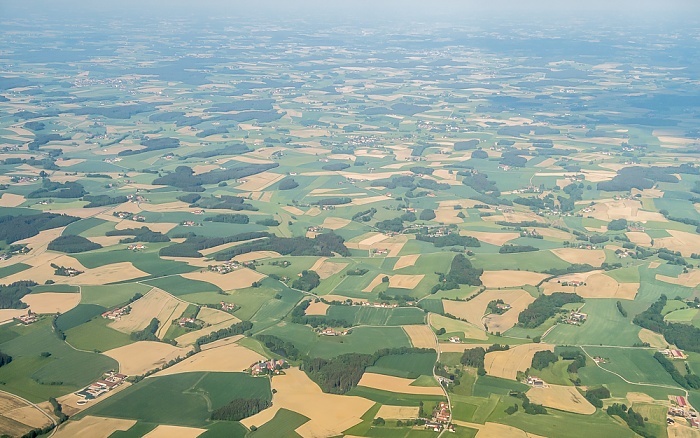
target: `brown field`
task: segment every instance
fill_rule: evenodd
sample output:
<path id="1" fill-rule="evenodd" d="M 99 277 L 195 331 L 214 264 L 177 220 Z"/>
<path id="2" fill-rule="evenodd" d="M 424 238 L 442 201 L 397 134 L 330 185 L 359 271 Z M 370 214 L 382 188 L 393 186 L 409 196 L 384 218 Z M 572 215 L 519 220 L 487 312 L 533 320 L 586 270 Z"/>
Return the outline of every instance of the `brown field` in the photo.
<path id="1" fill-rule="evenodd" d="M 199 371 L 216 372 L 241 372 L 249 367 L 254 363 L 265 358 L 256 352 L 234 343 L 228 344 L 204 350 L 164 370 L 153 375 L 160 376 Z"/>
<path id="2" fill-rule="evenodd" d="M 33 294 L 26 295 L 20 300 L 29 305 L 32 312 L 40 314 L 47 314 L 64 313 L 78 305 L 81 298 L 81 293 L 59 293 L 45 292 L 47 293 Z"/>
<path id="3" fill-rule="evenodd" d="M 220 251 L 226 249 L 240 245 L 246 243 L 258 240 L 260 239 L 251 239 L 245 241 L 235 242 L 231 242 L 220 245 L 202 250 L 198 251 L 203 255 L 206 256 Z M 212 263 L 210 262 L 205 262 L 204 267 Z"/>
<path id="4" fill-rule="evenodd" d="M 632 221 L 646 222 L 647 221 L 656 221 L 667 222 L 666 218 L 658 212 L 651 212 L 642 210 L 641 202 L 635 200 L 623 199 L 621 200 L 609 200 L 602 202 L 597 202 L 593 207 L 594 211 L 587 213 L 588 216 L 605 221 L 609 221 L 617 219 L 626 219 Z"/>
<path id="5" fill-rule="evenodd" d="M 399 257 L 395 264 L 393 269 L 396 270 L 401 269 L 407 267 L 414 266 L 420 255 L 421 254 L 414 254 L 412 255 L 408 255 Z"/>
<path id="6" fill-rule="evenodd" d="M 499 270 L 501 271 L 485 271 L 481 277 L 481 279 L 485 287 L 489 288 L 508 287 L 517 287 L 525 285 L 530 285 L 535 286 L 545 278 L 549 277 L 549 275 L 526 271 Z"/>
<path id="7" fill-rule="evenodd" d="M 444 393 L 440 387 L 431 387 L 411 386 L 414 380 L 410 379 L 365 372 L 362 377 L 358 385 L 381 390 L 398 393 L 424 395 L 443 395 Z"/>
<path id="8" fill-rule="evenodd" d="M 644 232 L 627 232 L 626 235 L 630 240 L 633 243 L 644 246 L 650 246 L 652 240 L 650 236 Z"/>
<path id="9" fill-rule="evenodd" d="M 215 164 L 199 164 L 201 165 L 196 165 L 192 167 L 193 172 L 194 170 L 194 175 L 198 175 L 204 173 L 214 170 L 220 169 L 221 168 L 219 165 Z"/>
<path id="10" fill-rule="evenodd" d="M 15 207 L 21 205 L 26 200 L 24 196 L 10 193 L 3 193 L 0 199 L 0 207 Z"/>
<path id="11" fill-rule="evenodd" d="M 374 245 L 387 239 L 391 237 L 381 233 L 369 233 L 369 236 L 362 240 L 357 243 L 357 249 L 368 249 Z"/>
<path id="12" fill-rule="evenodd" d="M 490 232 L 483 232 L 460 230 L 460 235 L 475 237 L 480 241 L 491 244 L 497 246 L 501 246 L 510 240 L 520 237 L 520 233 L 504 232 L 506 233 Z"/>
<path id="13" fill-rule="evenodd" d="M 554 292 L 574 292 L 584 298 L 612 298 L 633 300 L 639 288 L 640 283 L 620 283 L 599 271 L 591 271 L 591 272 L 579 274 L 572 274 L 561 276 L 544 283 L 543 288 L 543 292 L 548 295 Z M 576 287 L 570 286 L 561 286 L 557 281 L 586 281 L 585 285 Z"/>
<path id="14" fill-rule="evenodd" d="M 517 371 L 524 371 L 531 366 L 533 356 L 538 351 L 548 350 L 553 351 L 554 345 L 539 343 L 525 344 L 515 346 L 506 351 L 491 352 L 486 354 L 485 361 L 485 368 L 488 374 L 492 376 L 515 380 L 517 376 Z"/>
<path id="15" fill-rule="evenodd" d="M 87 416 L 77 421 L 70 421 L 63 424 L 53 436 L 57 438 L 106 438 L 116 431 L 124 431 L 132 427 L 136 422 L 136 420 L 130 420 L 91 416 Z"/>
<path id="16" fill-rule="evenodd" d="M 649 343 L 651 347 L 664 349 L 668 344 L 663 335 L 656 333 L 644 328 L 642 328 L 638 334 L 639 339 L 643 342 Z"/>
<path id="17" fill-rule="evenodd" d="M 397 274 L 389 277 L 389 287 L 393 288 L 414 289 L 420 282 L 425 276 L 424 274 L 416 275 L 411 275 Z"/>
<path id="18" fill-rule="evenodd" d="M 532 229 L 536 230 L 541 236 L 556 238 L 554 239 L 569 240 L 573 238 L 571 234 L 561 230 L 553 228 L 541 228 L 537 227 Z"/>
<path id="19" fill-rule="evenodd" d="M 50 420 L 41 410 L 8 393 L 3 393 L 0 393 L 0 433 L 7 434 L 11 436 L 21 436 L 34 428 L 40 428 L 49 424 Z"/>
<path id="20" fill-rule="evenodd" d="M 199 312 L 196 318 L 203 321 L 208 324 L 218 324 L 222 322 L 230 321 L 230 325 L 231 324 L 241 321 L 238 318 L 228 313 L 221 310 L 205 307 L 201 307 Z"/>
<path id="21" fill-rule="evenodd" d="M 334 217 L 327 217 L 321 226 L 328 229 L 335 230 L 342 228 L 351 223 L 351 220 L 342 218 Z"/>
<path id="22" fill-rule="evenodd" d="M 375 417 L 375 419 L 379 417 L 385 419 L 401 420 L 410 419 L 417 419 L 419 415 L 419 407 L 400 406 L 382 405 L 379 410 Z"/>
<path id="23" fill-rule="evenodd" d="M 181 201 L 174 201 L 172 202 L 162 203 L 158 204 L 140 203 L 139 206 L 142 210 L 146 211 L 157 212 L 175 212 L 190 211 L 189 204 L 185 203 Z"/>
<path id="24" fill-rule="evenodd" d="M 282 207 L 282 209 L 294 215 L 303 215 L 304 213 L 304 211 L 296 207 L 288 206 L 284 206 L 286 207 Z"/>
<path id="25" fill-rule="evenodd" d="M 453 424 L 478 430 L 476 438 L 502 438 L 506 437 L 511 438 L 545 438 L 534 434 L 529 433 L 511 426 L 496 423 L 488 422 L 484 424 L 473 423 L 456 420 L 453 420 Z"/>
<path id="26" fill-rule="evenodd" d="M 27 314 L 27 309 L 0 309 L 0 324 L 10 321 L 14 318 Z"/>
<path id="27" fill-rule="evenodd" d="M 56 277 L 56 283 L 64 283 L 86 285 L 102 285 L 119 281 L 145 277 L 149 276 L 149 274 L 136 268 L 131 262 L 121 262 L 102 266 L 92 269 L 86 269 L 84 273 L 72 278 L 68 277 L 63 277 L 66 281 L 60 281 L 61 277 Z M 75 267 L 73 264 L 69 266 Z"/>
<path id="28" fill-rule="evenodd" d="M 654 239 L 654 248 L 660 248 L 660 247 L 669 249 L 673 251 L 680 251 L 684 257 L 689 257 L 692 253 L 696 253 L 700 254 L 700 235 L 688 232 L 673 230 L 667 230 L 671 237 L 667 237 Z"/>
<path id="29" fill-rule="evenodd" d="M 265 277 L 264 275 L 247 268 L 241 268 L 225 274 L 220 274 L 216 272 L 205 270 L 181 274 L 181 276 L 189 279 L 207 282 L 216 286 L 225 291 L 250 287 L 253 283 Z"/>
<path id="30" fill-rule="evenodd" d="M 286 369 L 286 375 L 273 377 L 272 386 L 277 392 L 273 397 L 273 406 L 253 416 L 240 421 L 248 428 L 253 425 L 260 426 L 273 418 L 277 411 L 281 408 L 289 409 L 307 417 L 310 421 L 296 429 L 297 433 L 306 438 L 342 435 L 343 431 L 361 422 L 361 416 L 375 403 L 362 397 L 336 395 L 323 393 L 317 385 L 302 371 L 297 368 Z"/>
<path id="31" fill-rule="evenodd" d="M 589 264 L 595 267 L 599 267 L 606 260 L 606 253 L 602 250 L 592 250 L 572 248 L 557 248 L 550 251 L 563 260 L 569 263 L 574 264 L 580 263 L 581 264 Z"/>
<path id="32" fill-rule="evenodd" d="M 386 275 L 382 274 L 378 274 L 370 283 L 368 286 L 363 289 L 362 288 L 362 292 L 372 292 L 373 289 L 377 286 L 382 283 L 382 278 Z"/>
<path id="33" fill-rule="evenodd" d="M 456 210 L 452 207 L 440 207 L 435 210 L 436 217 L 433 221 L 446 224 L 464 223 L 463 219 L 457 216 L 461 210 Z"/>
<path id="34" fill-rule="evenodd" d="M 165 335 L 175 319 L 179 318 L 188 307 L 189 303 L 183 301 L 179 301 L 177 305 L 171 311 L 170 315 L 162 314 L 164 318 L 159 320 L 161 323 L 156 333 L 157 337 L 162 339 Z"/>
<path id="35" fill-rule="evenodd" d="M 412 346 L 416 348 L 436 348 L 437 341 L 434 332 L 426 325 L 406 325 L 402 327 L 410 339 Z"/>
<path id="36" fill-rule="evenodd" d="M 237 190 L 248 191 L 261 191 L 272 185 L 285 177 L 282 175 L 270 172 L 263 172 L 258 174 L 246 177 L 246 182 L 245 182 L 235 187 Z"/>
<path id="37" fill-rule="evenodd" d="M 321 279 L 326 279 L 337 273 L 341 272 L 349 263 L 344 263 L 330 262 L 326 257 L 322 257 L 309 269 L 314 271 L 318 274 Z"/>
<path id="38" fill-rule="evenodd" d="M 155 429 L 143 436 L 146 438 L 195 438 L 208 430 L 204 429 L 180 426 L 164 425 L 158 425 Z"/>
<path id="39" fill-rule="evenodd" d="M 697 287 L 700 283 L 700 271 L 698 268 L 687 273 L 681 274 L 677 277 L 671 277 L 659 274 L 656 274 L 656 279 L 668 283 L 675 284 L 688 287 Z"/>
<path id="40" fill-rule="evenodd" d="M 659 267 L 660 265 L 660 263 L 658 262 L 650 262 L 648 266 L 649 269 L 655 269 Z"/>
<path id="41" fill-rule="evenodd" d="M 321 210 L 317 207 L 312 207 L 304 213 L 305 215 L 313 217 L 318 216 L 320 213 L 321 215 Z"/>
<path id="42" fill-rule="evenodd" d="M 160 367 L 170 361 L 178 357 L 184 357 L 191 348 L 179 348 L 163 342 L 145 341 L 140 341 L 125 346 L 106 351 L 103 354 L 116 360 L 119 364 L 119 372 L 128 375 L 142 375 L 149 371 Z"/>
<path id="43" fill-rule="evenodd" d="M 481 325 L 477 326 L 467 322 L 458 320 L 454 320 L 438 314 L 429 314 L 429 323 L 434 329 L 445 328 L 446 332 L 449 333 L 457 332 L 462 334 L 465 339 L 487 340 L 488 338 Z"/>
<path id="44" fill-rule="evenodd" d="M 348 205 L 360 206 L 372 203 L 377 202 L 388 200 L 390 200 L 393 198 L 383 195 L 378 195 L 380 196 L 376 196 L 364 198 L 356 198 L 352 200 L 352 202 Z"/>
<path id="45" fill-rule="evenodd" d="M 443 306 L 446 312 L 468 321 L 478 327 L 488 327 L 488 331 L 493 332 L 504 332 L 512 327 L 517 321 L 518 314 L 528 306 L 534 299 L 530 294 L 521 289 L 513 289 L 511 290 L 487 290 L 475 297 L 469 301 L 457 301 L 443 300 Z M 501 315 L 492 314 L 484 318 L 488 303 L 501 298 L 506 304 L 510 304 L 512 308 Z"/>
<path id="46" fill-rule="evenodd" d="M 181 301 L 175 298 L 171 295 L 157 288 L 153 288 L 141 298 L 131 304 L 131 310 L 129 314 L 125 315 L 119 320 L 109 323 L 109 327 L 128 334 L 137 331 L 141 330 L 147 326 L 153 318 L 158 318 L 161 323 L 164 321 L 164 317 L 169 317 Z"/>
<path id="47" fill-rule="evenodd" d="M 309 306 L 304 313 L 307 315 L 326 315 L 327 309 L 331 306 L 320 301 L 316 302 L 312 300 Z"/>
<path id="48" fill-rule="evenodd" d="M 527 391 L 527 396 L 531 401 L 551 408 L 578 414 L 590 415 L 596 412 L 596 408 L 581 395 L 576 388 L 572 386 L 548 385 L 547 387 L 541 388 L 532 388 Z"/>

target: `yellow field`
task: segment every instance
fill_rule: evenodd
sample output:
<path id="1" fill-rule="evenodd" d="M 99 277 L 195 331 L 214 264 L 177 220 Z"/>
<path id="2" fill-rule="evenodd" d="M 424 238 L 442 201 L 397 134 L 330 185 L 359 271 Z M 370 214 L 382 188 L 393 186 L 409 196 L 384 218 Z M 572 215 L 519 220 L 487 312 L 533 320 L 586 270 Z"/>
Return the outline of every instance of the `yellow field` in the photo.
<path id="1" fill-rule="evenodd" d="M 494 232 L 484 232 L 470 231 L 460 230 L 460 235 L 475 237 L 480 241 L 497 246 L 501 246 L 507 242 L 513 239 L 520 237 L 519 233 L 506 232 L 502 233 Z"/>
<path id="2" fill-rule="evenodd" d="M 78 305 L 82 295 L 78 293 L 59 293 L 45 292 L 47 293 L 34 294 L 30 294 L 23 297 L 21 301 L 29 305 L 31 311 L 40 314 L 47 314 L 64 313 Z"/>
<path id="3" fill-rule="evenodd" d="M 485 368 L 488 374 L 492 376 L 515 380 L 517 376 L 517 371 L 524 371 L 531 366 L 533 356 L 538 351 L 548 350 L 553 351 L 554 345 L 537 343 L 512 346 L 508 351 L 500 351 L 487 353 L 485 359 Z"/>
<path id="4" fill-rule="evenodd" d="M 607 275 L 601 273 L 601 271 L 592 271 L 587 273 L 565 275 L 549 281 L 543 285 L 543 292 L 548 295 L 554 292 L 574 292 L 584 298 L 612 298 L 633 300 L 639 288 L 640 283 L 620 283 Z M 575 287 L 573 286 L 563 286 L 557 281 L 585 281 L 585 285 Z"/>
<path id="5" fill-rule="evenodd" d="M 649 343 L 651 347 L 656 348 L 664 349 L 668 344 L 663 335 L 653 332 L 650 330 L 642 328 L 638 334 L 640 341 Z"/>
<path id="6" fill-rule="evenodd" d="M 389 276 L 389 287 L 393 288 L 414 289 L 420 282 L 425 276 L 424 274 L 418 275 L 409 275 L 398 274 Z"/>
<path id="7" fill-rule="evenodd" d="M 678 424 L 678 420 L 677 423 L 672 425 L 668 425 L 667 430 L 668 438 L 700 438 L 700 430 L 692 428 L 692 427 L 685 425 Z"/>
<path id="8" fill-rule="evenodd" d="M 488 331 L 493 332 L 504 332 L 512 327 L 517 321 L 518 314 L 528 306 L 534 299 L 529 293 L 521 289 L 515 289 L 513 290 L 487 290 L 475 297 L 469 301 L 459 301 L 443 300 L 443 305 L 445 312 L 466 320 L 478 327 L 488 327 Z M 484 319 L 488 303 L 501 298 L 507 304 L 509 304 L 513 307 L 501 315 L 493 314 Z"/>
<path id="9" fill-rule="evenodd" d="M 166 369 L 155 374 L 154 376 L 160 376 L 199 371 L 218 372 L 241 372 L 251 366 L 252 364 L 265 358 L 259 354 L 235 343 L 228 344 L 204 350 Z"/>
<path id="10" fill-rule="evenodd" d="M 633 243 L 644 246 L 651 246 L 651 237 L 644 232 L 627 232 L 626 235 L 630 240 Z"/>
<path id="11" fill-rule="evenodd" d="M 0 324 L 10 321 L 14 318 L 23 315 L 27 315 L 27 309 L 0 309 Z"/>
<path id="12" fill-rule="evenodd" d="M 44 427 L 50 423 L 49 418 L 39 409 L 10 394 L 4 393 L 0 393 L 0 433 L 6 434 L 12 436 L 21 436 L 32 429 Z"/>
<path id="13" fill-rule="evenodd" d="M 327 217 L 321 226 L 328 229 L 335 230 L 342 228 L 351 223 L 351 220 L 343 218 L 333 217 Z"/>
<path id="14" fill-rule="evenodd" d="M 382 283 L 382 278 L 386 276 L 383 274 L 378 274 L 370 283 L 368 286 L 363 289 L 362 288 L 362 292 L 370 292 L 377 286 Z"/>
<path id="15" fill-rule="evenodd" d="M 700 235 L 692 233 L 674 230 L 667 230 L 671 237 L 667 237 L 654 239 L 654 248 L 666 248 L 675 251 L 680 251 L 684 257 L 689 257 L 692 253 L 696 253 L 700 254 Z"/>
<path id="16" fill-rule="evenodd" d="M 603 262 L 605 262 L 606 256 L 604 250 L 592 250 L 572 248 L 557 248 L 550 251 L 566 262 L 573 264 L 589 264 L 595 267 L 600 267 Z"/>
<path id="17" fill-rule="evenodd" d="M 106 438 L 116 431 L 125 431 L 135 424 L 137 420 L 130 420 L 91 416 L 87 416 L 77 421 L 69 421 L 63 424 L 53 436 L 57 438 Z"/>
<path id="18" fill-rule="evenodd" d="M 326 311 L 331 306 L 320 301 L 316 302 L 312 300 L 309 306 L 304 313 L 307 315 L 326 315 Z"/>
<path id="19" fill-rule="evenodd" d="M 163 342 L 145 341 L 140 341 L 132 344 L 110 350 L 103 353 L 119 362 L 119 372 L 131 376 L 144 374 L 149 371 L 160 367 L 170 361 L 178 357 L 184 357 L 191 348 L 179 348 Z"/>
<path id="20" fill-rule="evenodd" d="M 448 224 L 463 223 L 464 221 L 463 219 L 457 216 L 461 210 L 456 210 L 452 207 L 440 207 L 435 210 L 436 218 L 433 220 L 440 223 Z"/>
<path id="21" fill-rule="evenodd" d="M 258 174 L 246 177 L 246 182 L 243 183 L 237 186 L 236 189 L 244 191 L 261 191 L 272 185 L 285 177 L 284 175 L 277 174 L 270 172 L 263 172 Z"/>
<path id="22" fill-rule="evenodd" d="M 198 338 L 209 334 L 220 329 L 226 328 L 240 321 L 238 318 L 231 316 L 231 318 L 227 320 L 212 324 L 201 329 L 190 332 L 178 337 L 175 339 L 178 345 L 192 345 Z M 198 315 L 198 318 L 202 319 L 201 316 Z"/>
<path id="23" fill-rule="evenodd" d="M 252 283 L 260 280 L 266 276 L 262 274 L 247 268 L 240 268 L 225 274 L 220 274 L 216 272 L 205 270 L 181 274 L 183 277 L 194 280 L 203 281 L 213 284 L 225 291 L 250 287 Z"/>
<path id="24" fill-rule="evenodd" d="M 309 270 L 313 271 L 317 273 L 321 279 L 326 279 L 335 274 L 342 271 L 349 263 L 329 262 L 326 257 L 320 257 L 315 263 Z"/>
<path id="25" fill-rule="evenodd" d="M 402 327 L 410 339 L 412 346 L 416 348 L 437 348 L 437 343 L 435 335 L 431 329 L 426 325 L 406 325 Z"/>
<path id="26" fill-rule="evenodd" d="M 528 398 L 534 403 L 541 404 L 547 407 L 579 414 L 590 415 L 596 412 L 596 408 L 587 401 L 575 387 L 570 386 L 552 385 L 542 388 L 532 388 L 527 391 Z"/>
<path id="27" fill-rule="evenodd" d="M 181 426 L 163 425 L 159 425 L 155 429 L 143 436 L 146 438 L 195 438 L 207 431 L 206 429 L 194 428 Z"/>
<path id="28" fill-rule="evenodd" d="M 391 392 L 408 394 L 429 395 L 443 395 L 444 393 L 440 387 L 411 386 L 414 380 L 404 378 L 365 372 L 357 386 L 361 386 L 378 389 Z"/>
<path id="29" fill-rule="evenodd" d="M 304 211 L 296 207 L 288 206 L 284 206 L 286 207 L 282 207 L 282 209 L 294 215 L 303 215 L 304 213 Z"/>
<path id="30" fill-rule="evenodd" d="M 419 415 L 419 407 L 400 406 L 382 405 L 379 410 L 375 417 L 376 418 L 391 419 L 396 420 L 417 419 Z"/>
<path id="31" fill-rule="evenodd" d="M 120 320 L 113 321 L 108 326 L 114 329 L 126 333 L 130 333 L 144 329 L 150 323 L 153 318 L 158 318 L 162 325 L 166 317 L 169 317 L 180 302 L 180 301 L 169 294 L 157 288 L 153 288 L 141 298 L 131 304 L 131 310 L 129 314 L 122 316 Z"/>
<path id="32" fill-rule="evenodd" d="M 640 221 L 638 222 L 654 221 L 667 222 L 666 218 L 658 212 L 643 211 L 641 202 L 635 200 L 625 199 L 620 200 L 614 200 L 598 201 L 593 207 L 593 211 L 586 215 L 608 222 L 617 219 L 625 219 L 631 221 Z"/>
<path id="33" fill-rule="evenodd" d="M 529 433 L 511 426 L 504 425 L 496 423 L 487 422 L 484 424 L 473 423 L 456 420 L 452 422 L 457 425 L 479 430 L 475 438 L 502 438 L 506 437 L 511 438 L 545 438 L 534 434 Z"/>
<path id="34" fill-rule="evenodd" d="M 535 286 L 545 278 L 549 277 L 549 275 L 526 271 L 499 270 L 501 271 L 486 271 L 482 274 L 481 279 L 486 288 L 511 287 L 517 287 L 527 285 Z"/>
<path id="35" fill-rule="evenodd" d="M 700 285 L 700 269 L 695 269 L 687 273 L 681 274 L 677 277 L 671 277 L 659 274 L 655 276 L 656 279 L 664 282 L 693 288 Z"/>
<path id="36" fill-rule="evenodd" d="M 408 255 L 399 257 L 395 264 L 393 269 L 396 270 L 401 269 L 407 267 L 414 266 L 421 254 L 415 254 L 413 255 Z"/>
<path id="37" fill-rule="evenodd" d="M 248 428 L 253 425 L 260 426 L 273 418 L 277 411 L 281 408 L 289 409 L 307 417 L 311 420 L 295 430 L 304 438 L 342 435 L 343 431 L 361 422 L 361 416 L 375 403 L 362 397 L 336 395 L 323 393 L 319 387 L 302 371 L 297 368 L 286 369 L 286 375 L 273 377 L 272 386 L 277 392 L 273 396 L 273 406 L 253 416 L 240 421 Z"/>
<path id="38" fill-rule="evenodd" d="M 0 207 L 16 207 L 22 204 L 26 200 L 24 196 L 8 193 L 3 193 L 0 199 Z"/>

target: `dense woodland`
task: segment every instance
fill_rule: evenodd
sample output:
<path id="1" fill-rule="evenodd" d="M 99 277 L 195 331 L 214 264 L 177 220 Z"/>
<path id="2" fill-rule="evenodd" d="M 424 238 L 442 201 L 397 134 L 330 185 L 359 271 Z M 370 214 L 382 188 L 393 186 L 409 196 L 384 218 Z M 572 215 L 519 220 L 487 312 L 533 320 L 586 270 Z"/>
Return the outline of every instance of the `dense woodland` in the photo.
<path id="1" fill-rule="evenodd" d="M 583 303 L 583 298 L 574 293 L 555 292 L 550 295 L 541 295 L 534 300 L 528 307 L 519 314 L 518 321 L 523 327 L 530 328 L 534 328 L 539 326 L 558 312 L 564 304 L 573 303 Z"/>
<path id="2" fill-rule="evenodd" d="M 350 252 L 344 244 L 344 239 L 339 235 L 332 233 L 317 234 L 314 238 L 302 237 L 285 238 L 272 235 L 269 237 L 252 242 L 248 242 L 232 248 L 228 249 L 216 254 L 214 258 L 218 261 L 228 260 L 238 255 L 248 253 L 254 251 L 274 251 L 283 255 L 300 256 L 317 256 L 332 257 L 334 252 L 344 256 L 349 256 Z"/>
<path id="3" fill-rule="evenodd" d="M 679 348 L 694 352 L 700 352 L 700 329 L 691 325 L 687 324 L 668 322 L 664 321 L 662 311 L 667 301 L 667 297 L 661 294 L 661 297 L 646 310 L 634 317 L 633 323 L 663 335 L 666 341 L 679 347 Z"/>
<path id="4" fill-rule="evenodd" d="M 50 242 L 47 247 L 49 250 L 67 253 L 77 253 L 89 251 L 102 248 L 102 245 L 91 241 L 84 237 L 76 235 L 62 235 Z"/>
<path id="5" fill-rule="evenodd" d="M 271 401 L 263 399 L 234 399 L 226 405 L 214 410 L 211 415 L 210 420 L 234 421 L 239 421 L 243 419 L 254 415 L 272 405 Z"/>
<path id="6" fill-rule="evenodd" d="M 28 307 L 26 303 L 19 300 L 23 297 L 31 292 L 31 287 L 36 286 L 36 282 L 29 280 L 25 281 L 19 281 L 5 285 L 0 285 L 0 309 L 23 309 Z"/>
<path id="7" fill-rule="evenodd" d="M 37 235 L 41 231 L 66 226 L 80 219 L 73 216 L 51 213 L 41 213 L 32 215 L 14 216 L 9 215 L 0 217 L 0 240 L 4 240 L 7 243 L 11 243 Z"/>

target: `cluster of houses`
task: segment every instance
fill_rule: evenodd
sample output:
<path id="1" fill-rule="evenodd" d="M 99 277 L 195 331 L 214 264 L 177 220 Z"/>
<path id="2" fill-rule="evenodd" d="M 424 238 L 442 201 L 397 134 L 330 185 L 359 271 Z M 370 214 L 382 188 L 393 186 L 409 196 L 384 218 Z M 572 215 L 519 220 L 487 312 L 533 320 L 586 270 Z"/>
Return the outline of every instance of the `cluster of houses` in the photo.
<path id="1" fill-rule="evenodd" d="M 449 424 L 451 415 L 448 402 L 440 402 L 432 412 L 432 417 L 430 421 L 426 421 L 425 426 L 426 429 L 436 431 L 434 432 L 439 432 L 446 428 L 450 431 L 454 432 L 454 426 L 451 424 Z"/>
<path id="2" fill-rule="evenodd" d="M 272 359 L 269 360 L 257 362 L 251 365 L 250 368 L 251 375 L 256 376 L 260 375 L 273 374 L 279 375 L 281 370 L 288 367 L 287 362 L 283 359 L 276 360 Z"/>
<path id="3" fill-rule="evenodd" d="M 221 307 L 221 310 L 228 312 L 235 310 L 235 304 L 233 303 L 227 303 L 223 301 L 222 301 L 219 303 Z"/>
<path id="4" fill-rule="evenodd" d="M 449 338 L 448 341 L 452 343 L 461 343 L 461 338 L 456 336 L 453 336 Z"/>
<path id="5" fill-rule="evenodd" d="M 557 282 L 561 284 L 561 286 L 568 286 L 575 287 L 584 286 L 587 284 L 583 281 L 577 280 L 566 280 L 562 281 L 558 280 Z"/>
<path id="6" fill-rule="evenodd" d="M 597 356 L 593 358 L 594 362 L 598 364 L 604 364 L 608 362 L 608 359 L 601 357 Z"/>
<path id="7" fill-rule="evenodd" d="M 120 157 L 117 157 L 113 158 L 107 158 L 103 160 L 104 162 L 109 163 L 113 163 L 117 162 L 122 161 L 122 158 Z"/>
<path id="8" fill-rule="evenodd" d="M 580 325 L 584 323 L 587 319 L 587 314 L 579 312 L 580 311 L 572 311 L 570 314 L 564 321 L 566 324 L 575 325 Z"/>
<path id="9" fill-rule="evenodd" d="M 526 237 L 539 238 L 542 236 L 541 235 L 537 230 L 533 229 L 531 230 L 522 230 L 520 234 L 521 236 L 522 237 Z"/>
<path id="10" fill-rule="evenodd" d="M 28 325 L 38 321 L 38 315 L 30 311 L 25 315 L 21 315 L 17 317 L 13 318 L 16 320 L 25 325 Z"/>
<path id="11" fill-rule="evenodd" d="M 186 227 L 190 227 L 198 225 L 193 221 L 184 221 L 179 224 Z"/>
<path id="12" fill-rule="evenodd" d="M 73 268 L 60 266 L 56 267 L 56 265 L 51 266 L 56 268 L 55 269 L 55 275 L 70 277 L 74 277 L 83 273 L 85 272 Z"/>
<path id="13" fill-rule="evenodd" d="M 664 349 L 658 351 L 665 356 L 670 358 L 671 359 L 678 359 L 683 360 L 687 359 L 687 355 L 681 350 L 677 349 Z"/>
<path id="14" fill-rule="evenodd" d="M 127 219 L 139 222 L 145 222 L 146 218 L 145 217 L 141 215 L 137 215 L 129 212 L 124 211 L 120 211 L 118 212 L 114 212 L 112 215 L 121 219 Z"/>
<path id="15" fill-rule="evenodd" d="M 540 388 L 544 388 L 545 386 L 545 382 L 541 379 L 535 376 L 528 376 L 526 382 L 529 385 L 533 387 Z"/>
<path id="16" fill-rule="evenodd" d="M 240 263 L 232 261 L 228 261 L 220 265 L 209 265 L 208 268 L 209 271 L 216 272 L 220 274 L 226 274 L 240 268 Z"/>
<path id="17" fill-rule="evenodd" d="M 133 251 L 140 251 L 146 248 L 146 246 L 142 244 L 132 244 L 128 245 L 127 249 Z"/>
<path id="18" fill-rule="evenodd" d="M 349 334 L 351 332 L 348 330 L 336 331 L 335 329 L 331 328 L 325 328 L 320 331 L 320 334 L 326 336 L 344 336 Z"/>
<path id="19" fill-rule="evenodd" d="M 14 176 L 10 179 L 12 183 L 29 183 L 37 181 L 39 179 L 38 177 L 22 176 Z"/>
<path id="20" fill-rule="evenodd" d="M 132 308 L 128 305 L 123 307 L 119 308 L 112 309 L 105 312 L 100 315 L 104 318 L 114 320 L 120 320 L 122 316 L 129 314 Z"/>
<path id="21" fill-rule="evenodd" d="M 542 191 L 539 186 L 530 185 L 520 189 L 513 190 L 513 193 L 541 193 Z"/>
<path id="22" fill-rule="evenodd" d="M 674 416 L 686 419 L 690 423 L 692 427 L 700 428 L 700 419 L 698 418 L 698 414 L 687 401 L 684 396 L 669 396 L 671 404 L 667 412 L 667 424 L 674 424 L 675 422 Z"/>
<path id="23" fill-rule="evenodd" d="M 323 232 L 324 228 L 319 226 L 311 226 L 307 228 L 307 231 L 315 233 L 319 233 Z"/>
<path id="24" fill-rule="evenodd" d="M 145 202 L 149 201 L 146 198 L 140 195 L 134 194 L 130 194 L 126 196 L 128 200 L 135 203 Z"/>
<path id="25" fill-rule="evenodd" d="M 94 399 L 114 389 L 124 383 L 125 379 L 129 376 L 111 371 L 104 374 L 102 379 L 98 380 L 75 394 L 79 396 L 85 401 L 78 404 L 85 404 L 86 401 Z"/>
<path id="26" fill-rule="evenodd" d="M 346 143 L 349 146 L 355 146 L 353 147 L 362 146 L 374 146 L 378 140 L 376 136 L 368 136 L 361 135 L 357 136 L 351 136 L 347 138 Z"/>
<path id="27" fill-rule="evenodd" d="M 185 327 L 189 324 L 195 324 L 196 322 L 196 318 L 190 317 L 183 317 L 179 319 L 177 323 L 179 327 Z"/>
<path id="28" fill-rule="evenodd" d="M 192 211 L 193 214 L 197 215 L 201 215 L 205 213 L 205 210 L 199 209 L 197 210 Z"/>

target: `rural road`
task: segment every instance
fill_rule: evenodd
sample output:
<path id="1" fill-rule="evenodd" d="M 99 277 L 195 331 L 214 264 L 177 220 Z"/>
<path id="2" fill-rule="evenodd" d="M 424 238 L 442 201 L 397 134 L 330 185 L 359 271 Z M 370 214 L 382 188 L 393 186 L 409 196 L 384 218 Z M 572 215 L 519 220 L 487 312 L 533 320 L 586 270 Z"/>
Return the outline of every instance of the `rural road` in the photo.
<path id="1" fill-rule="evenodd" d="M 17 395 L 1 390 L 0 389 L 0 393 L 13 397 L 22 401 L 35 408 L 41 412 L 45 416 L 49 419 L 54 426 L 54 428 L 51 434 L 55 433 L 58 425 L 54 419 L 46 412 L 37 405 Z"/>

